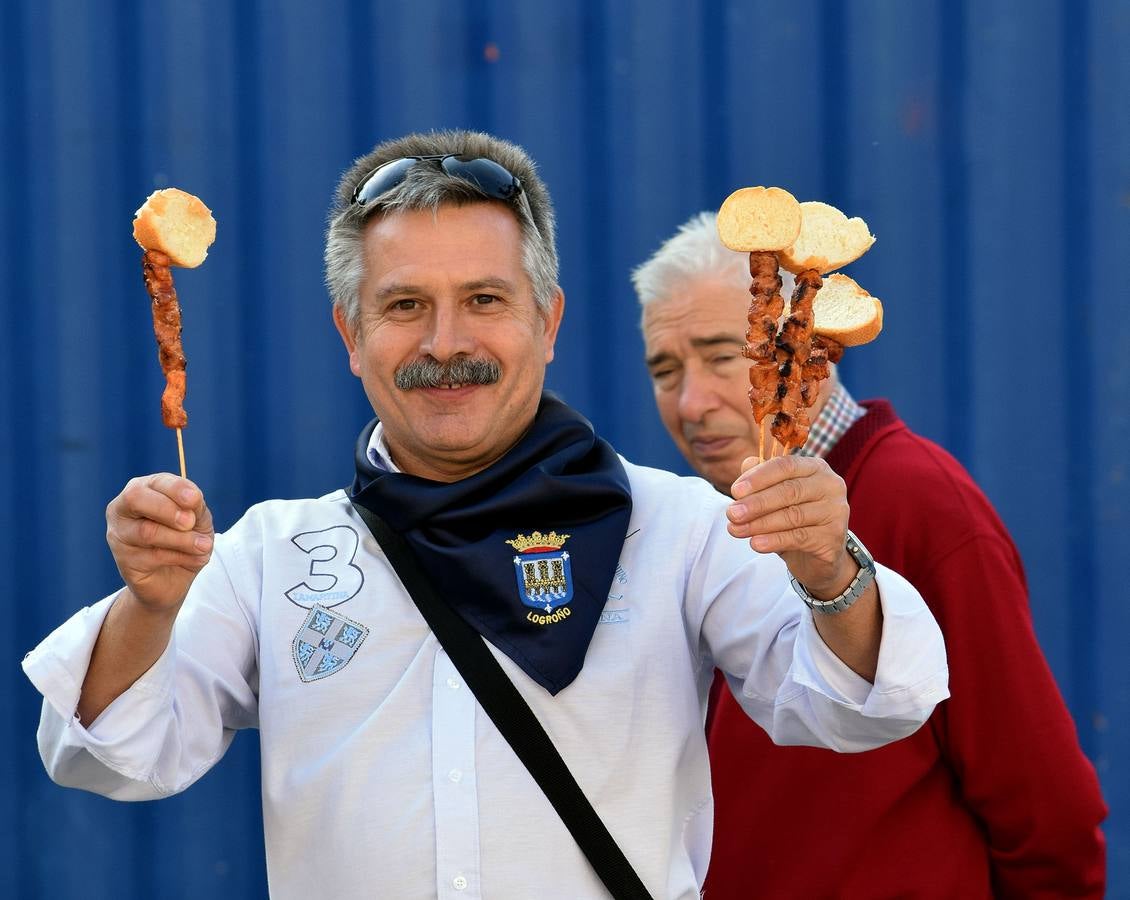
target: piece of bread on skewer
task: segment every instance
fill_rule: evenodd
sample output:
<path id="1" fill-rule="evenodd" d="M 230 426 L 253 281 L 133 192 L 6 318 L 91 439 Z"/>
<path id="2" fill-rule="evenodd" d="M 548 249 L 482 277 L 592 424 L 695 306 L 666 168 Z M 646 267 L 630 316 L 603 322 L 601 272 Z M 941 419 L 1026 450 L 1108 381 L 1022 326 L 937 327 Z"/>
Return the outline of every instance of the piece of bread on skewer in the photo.
<path id="1" fill-rule="evenodd" d="M 723 244 L 733 250 L 742 252 L 761 251 L 779 251 L 793 244 L 797 239 L 801 229 L 801 206 L 791 194 L 780 188 L 758 186 L 738 189 L 729 195 L 719 209 L 717 216 L 717 230 Z"/>
<path id="2" fill-rule="evenodd" d="M 133 230 L 134 238 L 143 249 L 159 251 L 168 257 L 170 264 L 188 268 L 198 267 L 207 256 L 207 250 L 216 237 L 216 222 L 207 206 L 198 197 L 175 188 L 169 188 L 153 192 L 136 212 Z"/>
<path id="3" fill-rule="evenodd" d="M 840 274 L 834 274 L 826 277 L 813 302 L 814 330 L 816 334 L 829 337 L 845 346 L 857 346 L 874 340 L 882 330 L 883 310 L 881 302 L 869 294 L 850 277 Z"/>
<path id="4" fill-rule="evenodd" d="M 807 269 L 816 269 L 822 274 L 834 271 L 862 256 L 875 241 L 864 221 L 857 217 L 850 219 L 837 208 L 818 201 L 808 201 L 799 204 L 802 216 L 799 234 L 793 243 L 778 254 L 782 266 L 791 272 L 798 273 Z"/>

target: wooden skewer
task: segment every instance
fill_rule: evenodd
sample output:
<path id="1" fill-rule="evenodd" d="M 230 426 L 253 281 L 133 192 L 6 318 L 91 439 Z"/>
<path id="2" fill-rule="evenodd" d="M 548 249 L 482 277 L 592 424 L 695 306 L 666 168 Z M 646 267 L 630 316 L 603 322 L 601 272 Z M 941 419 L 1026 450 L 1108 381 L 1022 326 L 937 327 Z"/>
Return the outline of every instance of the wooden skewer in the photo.
<path id="1" fill-rule="evenodd" d="M 773 437 L 771 441 L 770 458 L 786 455 L 788 451 L 788 448 L 774 437 Z"/>
<path id="2" fill-rule="evenodd" d="M 176 430 L 178 449 L 180 472 L 182 478 L 187 478 L 182 432 L 181 428 L 177 427 Z"/>

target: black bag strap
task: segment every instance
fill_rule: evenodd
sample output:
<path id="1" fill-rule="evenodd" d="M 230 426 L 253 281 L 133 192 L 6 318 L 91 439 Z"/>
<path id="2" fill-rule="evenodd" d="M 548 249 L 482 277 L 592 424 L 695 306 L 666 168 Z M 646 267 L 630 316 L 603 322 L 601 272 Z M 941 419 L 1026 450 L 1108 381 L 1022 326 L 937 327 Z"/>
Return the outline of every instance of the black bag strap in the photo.
<path id="1" fill-rule="evenodd" d="M 439 597 L 404 538 L 371 511 L 354 502 L 354 508 L 363 519 L 432 630 L 471 689 L 479 703 L 542 789 L 609 892 L 618 900 L 652 900 L 648 891 L 583 793 L 544 728 L 474 628 Z"/>

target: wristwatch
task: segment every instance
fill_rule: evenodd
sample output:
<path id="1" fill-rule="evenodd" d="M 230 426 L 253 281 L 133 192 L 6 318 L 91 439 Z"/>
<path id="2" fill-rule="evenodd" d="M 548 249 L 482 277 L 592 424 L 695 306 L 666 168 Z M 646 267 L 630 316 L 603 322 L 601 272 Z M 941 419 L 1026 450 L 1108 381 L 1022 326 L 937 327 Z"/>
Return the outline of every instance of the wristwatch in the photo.
<path id="1" fill-rule="evenodd" d="M 859 571 L 845 590 L 835 598 L 822 600 L 812 597 L 801 583 L 790 573 L 790 580 L 793 587 L 805 604 L 816 613 L 832 614 L 844 611 L 854 603 L 874 580 L 876 573 L 875 563 L 871 555 L 855 535 L 849 530 L 847 534 L 845 548 L 859 566 Z"/>

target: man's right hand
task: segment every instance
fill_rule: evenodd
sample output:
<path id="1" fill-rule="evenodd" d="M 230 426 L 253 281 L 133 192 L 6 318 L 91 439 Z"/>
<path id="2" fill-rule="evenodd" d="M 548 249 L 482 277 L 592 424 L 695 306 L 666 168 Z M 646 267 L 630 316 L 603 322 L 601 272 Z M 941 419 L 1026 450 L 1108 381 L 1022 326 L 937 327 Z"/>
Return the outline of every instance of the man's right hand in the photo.
<path id="1" fill-rule="evenodd" d="M 199 488 L 192 482 L 169 473 L 160 473 L 132 479 L 107 508 L 107 540 L 120 573 L 136 601 L 151 611 L 175 611 L 183 601 L 193 580 L 210 558 L 214 539 L 212 518 Z"/>
<path id="2" fill-rule="evenodd" d="M 107 540 L 127 589 L 119 593 L 107 613 L 92 652 L 75 713 L 89 727 L 107 707 L 151 667 L 166 649 L 177 614 L 195 577 L 210 559 L 214 540 L 212 518 L 197 485 L 167 472 L 132 479 L 107 508 Z"/>

